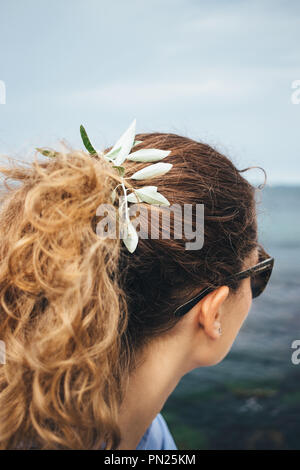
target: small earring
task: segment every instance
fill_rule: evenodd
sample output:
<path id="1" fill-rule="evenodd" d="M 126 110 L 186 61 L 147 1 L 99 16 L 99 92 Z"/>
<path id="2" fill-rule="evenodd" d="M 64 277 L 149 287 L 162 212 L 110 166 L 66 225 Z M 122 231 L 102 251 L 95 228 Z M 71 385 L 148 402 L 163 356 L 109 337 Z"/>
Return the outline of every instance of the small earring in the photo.
<path id="1" fill-rule="evenodd" d="M 221 334 L 222 336 L 222 330 L 220 326 L 218 330 L 220 336 Z"/>

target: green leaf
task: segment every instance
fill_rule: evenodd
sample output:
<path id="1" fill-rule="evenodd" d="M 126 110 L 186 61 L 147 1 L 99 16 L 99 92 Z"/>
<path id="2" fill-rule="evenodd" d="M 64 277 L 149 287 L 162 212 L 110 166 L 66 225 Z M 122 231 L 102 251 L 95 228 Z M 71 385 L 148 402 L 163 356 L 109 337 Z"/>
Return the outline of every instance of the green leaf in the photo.
<path id="1" fill-rule="evenodd" d="M 131 203 L 137 203 L 143 201 L 139 198 L 137 198 L 136 194 L 133 192 L 127 196 L 127 201 Z"/>
<path id="2" fill-rule="evenodd" d="M 154 177 L 161 176 L 166 173 L 171 169 L 173 165 L 169 163 L 166 163 L 160 162 L 155 164 L 146 167 L 134 173 L 131 177 L 131 179 L 141 180 L 148 179 Z"/>
<path id="3" fill-rule="evenodd" d="M 50 157 L 57 157 L 59 154 L 60 153 L 53 150 L 48 150 L 44 148 L 36 148 L 36 150 L 45 156 Z"/>
<path id="4" fill-rule="evenodd" d="M 109 157 L 110 159 L 114 159 L 117 155 L 121 149 L 121 147 L 119 147 L 114 150 L 109 151 L 108 153 L 104 154 L 104 157 L 107 158 Z"/>
<path id="5" fill-rule="evenodd" d="M 116 169 L 117 169 L 118 172 L 121 177 L 123 177 L 125 173 L 125 168 L 121 166 L 115 165 L 111 166 Z"/>
<path id="6" fill-rule="evenodd" d="M 157 187 L 155 186 L 145 186 L 143 187 L 135 190 L 135 193 L 131 193 L 126 199 L 130 202 L 138 202 L 138 199 L 149 204 L 158 205 L 162 205 L 169 206 L 170 204 L 168 200 L 160 193 L 157 191 Z"/>
<path id="7" fill-rule="evenodd" d="M 114 201 L 115 203 L 117 193 L 116 188 L 112 191 L 111 196 L 111 200 L 114 205 Z"/>
<path id="8" fill-rule="evenodd" d="M 96 151 L 92 145 L 89 138 L 83 125 L 81 125 L 80 128 L 80 132 L 82 139 L 84 145 L 88 152 L 92 155 L 97 155 L 97 153 Z"/>
<path id="9" fill-rule="evenodd" d="M 132 147 L 133 147 L 142 143 L 144 141 L 135 140 L 133 143 Z"/>
<path id="10" fill-rule="evenodd" d="M 129 127 L 122 135 L 115 144 L 112 149 L 111 152 L 115 151 L 118 147 L 122 147 L 121 148 L 115 160 L 117 166 L 122 165 L 122 164 L 130 152 L 131 149 L 133 144 L 135 135 L 136 120 L 135 118 Z"/>
<path id="11" fill-rule="evenodd" d="M 135 152 L 129 154 L 127 158 L 128 160 L 138 162 L 155 162 L 161 160 L 166 157 L 172 152 L 168 151 L 156 149 L 142 149 Z"/>
<path id="12" fill-rule="evenodd" d="M 129 252 L 132 253 L 134 252 L 137 246 L 138 242 L 138 235 L 133 225 L 130 220 L 128 220 L 124 223 L 125 233 L 123 239 L 123 241 Z"/>
<path id="13" fill-rule="evenodd" d="M 148 190 L 156 192 L 157 190 L 157 186 L 144 186 L 144 187 L 139 189 L 135 189 L 134 192 L 133 192 L 128 195 L 127 196 L 127 201 L 131 203 L 136 203 L 140 201 L 143 201 L 141 193 L 141 190 L 148 188 Z"/>

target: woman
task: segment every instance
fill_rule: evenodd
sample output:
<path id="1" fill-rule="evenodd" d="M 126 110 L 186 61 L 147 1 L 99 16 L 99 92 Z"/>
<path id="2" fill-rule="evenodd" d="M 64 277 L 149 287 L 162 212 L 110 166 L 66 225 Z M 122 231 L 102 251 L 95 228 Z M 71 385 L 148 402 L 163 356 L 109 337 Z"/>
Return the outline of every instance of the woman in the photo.
<path id="1" fill-rule="evenodd" d="M 193 369 L 218 363 L 226 356 L 249 311 L 253 296 L 258 296 L 265 286 L 271 272 L 273 261 L 258 244 L 254 189 L 227 158 L 209 146 L 179 135 L 158 133 L 135 135 L 138 142 L 136 149 L 156 148 L 171 151 L 165 160 L 173 165 L 167 175 L 152 177 L 151 182 L 171 204 L 204 204 L 204 244 L 200 250 L 186 250 L 184 238 L 159 238 L 140 238 L 136 250 L 131 254 L 119 238 L 99 237 L 96 232 L 98 220 L 96 212 L 100 204 L 110 203 L 113 189 L 121 179 L 106 159 L 80 152 L 56 153 L 54 158 L 21 167 L 1 168 L 2 174 L 19 184 L 4 193 L 1 211 L 0 242 L 0 338 L 6 344 L 6 364 L 0 367 L 0 448 L 85 449 L 174 449 L 176 445 L 160 413 L 167 399 L 183 376 Z M 144 167 L 144 163 L 125 161 L 126 177 Z M 135 190 L 145 185 L 143 181 L 135 181 Z"/>

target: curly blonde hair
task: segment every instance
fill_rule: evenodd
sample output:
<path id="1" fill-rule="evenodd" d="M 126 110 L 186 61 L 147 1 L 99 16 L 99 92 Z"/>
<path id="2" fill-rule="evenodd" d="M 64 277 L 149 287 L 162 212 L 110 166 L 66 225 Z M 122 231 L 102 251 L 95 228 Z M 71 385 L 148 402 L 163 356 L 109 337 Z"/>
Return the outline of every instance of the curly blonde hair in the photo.
<path id="1" fill-rule="evenodd" d="M 45 161 L 0 168 L 2 175 L 20 184 L 11 188 L 7 186 L 2 199 L 0 219 L 0 337 L 6 344 L 6 366 L 0 366 L 0 448 L 84 449 L 115 448 L 120 440 L 120 433 L 117 423 L 118 408 L 122 398 L 122 379 L 126 365 L 120 363 L 120 338 L 127 325 L 127 312 L 124 291 L 119 287 L 117 268 L 121 239 L 100 239 L 95 232 L 95 214 L 99 204 L 109 202 L 112 189 L 119 179 L 106 161 L 89 157 L 82 152 L 68 152 Z"/>
<path id="2" fill-rule="evenodd" d="M 135 139 L 141 141 L 137 148 L 156 148 L 172 151 L 165 159 L 174 165 L 166 177 L 155 176 L 150 180 L 172 204 L 205 204 L 204 235 L 205 242 L 201 250 L 185 250 L 185 240 L 175 237 L 173 226 L 169 238 L 141 238 L 134 253 L 128 253 L 119 239 L 99 238 L 96 233 L 97 209 L 100 204 L 111 202 L 111 191 L 121 179 L 107 161 L 76 151 L 58 153 L 53 159 L 12 168 L 0 167 L 2 175 L 17 182 L 17 186 L 4 191 L 0 215 L 0 338 L 6 345 L 6 364 L 0 366 L 0 448 L 85 449 L 117 449 L 122 439 L 117 417 L 126 392 L 129 376 L 140 358 L 141 349 L 157 336 L 172 333 L 172 328 L 180 319 L 171 314 L 175 309 L 198 293 L 202 288 L 217 286 L 230 275 L 241 270 L 245 259 L 257 244 L 255 190 L 228 158 L 206 144 L 176 134 L 146 133 L 136 135 Z M 125 161 L 126 177 L 144 167 L 144 163 Z M 143 181 L 135 180 L 134 188 L 145 186 Z M 195 234 L 196 222 L 193 217 L 190 228 Z M 234 292 L 240 286 L 233 284 L 229 288 Z"/>

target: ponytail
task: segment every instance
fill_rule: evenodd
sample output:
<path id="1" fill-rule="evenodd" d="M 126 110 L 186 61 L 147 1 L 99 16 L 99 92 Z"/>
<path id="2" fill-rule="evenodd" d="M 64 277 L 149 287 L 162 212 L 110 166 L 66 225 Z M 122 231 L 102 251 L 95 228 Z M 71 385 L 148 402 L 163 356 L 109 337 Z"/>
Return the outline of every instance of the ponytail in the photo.
<path id="1" fill-rule="evenodd" d="M 0 217 L 0 338 L 6 345 L 6 364 L 0 366 L 0 448 L 85 449 L 116 448 L 121 440 L 118 424 L 118 411 L 122 398 L 122 386 L 125 375 L 124 364 L 120 364 L 120 341 L 127 324 L 127 308 L 125 295 L 120 286 L 118 268 L 121 239 L 99 238 L 95 232 L 97 207 L 103 203 L 109 203 L 111 192 L 118 179 L 107 162 L 93 158 L 81 152 L 60 153 L 45 162 L 36 161 L 29 166 L 0 167 L 1 174 L 17 182 L 18 186 L 4 191 Z"/>

